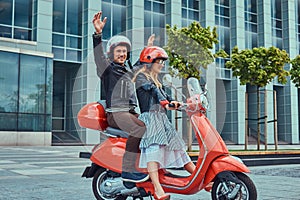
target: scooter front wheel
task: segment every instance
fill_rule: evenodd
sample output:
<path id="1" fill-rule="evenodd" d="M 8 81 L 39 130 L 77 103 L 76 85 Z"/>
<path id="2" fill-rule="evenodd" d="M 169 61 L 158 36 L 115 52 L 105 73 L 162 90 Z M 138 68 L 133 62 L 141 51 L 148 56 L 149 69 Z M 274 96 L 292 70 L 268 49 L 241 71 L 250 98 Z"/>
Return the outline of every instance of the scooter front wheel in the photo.
<path id="1" fill-rule="evenodd" d="M 250 178 L 246 175 L 245 174 L 237 172 L 233 174 L 236 176 L 239 181 L 239 183 L 234 182 L 231 180 L 227 180 L 223 178 L 222 179 L 218 178 L 215 180 L 211 192 L 212 200 L 230 200 L 228 199 L 237 200 L 256 200 L 257 198 L 257 193 L 256 188 L 254 184 Z"/>
<path id="2" fill-rule="evenodd" d="M 100 187 L 103 182 L 108 178 L 107 171 L 103 168 L 99 168 L 101 169 L 98 169 L 93 178 L 92 186 L 94 195 L 95 196 L 97 200 L 126 200 L 127 198 L 126 196 L 122 196 L 108 195 L 102 192 Z"/>

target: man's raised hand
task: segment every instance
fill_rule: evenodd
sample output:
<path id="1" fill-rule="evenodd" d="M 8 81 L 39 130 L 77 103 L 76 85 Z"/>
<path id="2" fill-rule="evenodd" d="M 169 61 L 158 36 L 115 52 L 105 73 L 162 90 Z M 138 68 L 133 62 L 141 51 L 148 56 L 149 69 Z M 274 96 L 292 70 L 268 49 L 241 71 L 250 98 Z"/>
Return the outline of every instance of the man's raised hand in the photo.
<path id="1" fill-rule="evenodd" d="M 101 19 L 102 11 L 99 12 L 94 15 L 93 22 L 92 20 L 96 33 L 97 34 L 103 33 L 102 32 L 102 31 L 106 23 L 107 19 L 107 17 L 105 17 L 102 21 Z"/>

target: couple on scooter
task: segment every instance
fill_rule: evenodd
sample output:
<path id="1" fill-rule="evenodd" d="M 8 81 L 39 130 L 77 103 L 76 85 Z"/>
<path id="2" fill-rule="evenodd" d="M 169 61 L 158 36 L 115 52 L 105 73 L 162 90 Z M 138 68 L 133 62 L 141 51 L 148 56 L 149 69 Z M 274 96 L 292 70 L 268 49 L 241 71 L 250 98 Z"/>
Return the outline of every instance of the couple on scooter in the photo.
<path id="1" fill-rule="evenodd" d="M 185 144 L 169 121 L 165 113 L 165 109 L 172 110 L 176 109 L 180 103 L 176 101 L 172 101 L 171 97 L 165 93 L 158 79 L 158 75 L 168 57 L 165 51 L 161 47 L 151 46 L 155 37 L 149 37 L 148 46 L 141 52 L 139 66 L 140 70 L 134 75 L 132 71 L 125 63 L 129 58 L 131 46 L 129 39 L 123 36 L 115 36 L 110 39 L 107 44 L 107 53 L 109 60 L 105 56 L 102 47 L 102 31 L 108 18 L 101 19 L 102 12 L 97 12 L 92 20 L 96 31 L 93 36 L 94 52 L 94 56 L 97 67 L 97 74 L 101 80 L 105 91 L 107 108 L 107 118 L 109 126 L 120 129 L 129 133 L 122 165 L 122 180 L 132 182 L 142 182 L 148 180 L 150 175 L 151 180 L 155 189 L 155 199 L 168 199 L 171 197 L 166 194 L 159 182 L 158 172 L 158 168 L 180 167 L 184 166 L 186 170 L 191 173 L 195 170 L 195 165 L 191 161 L 185 150 Z M 141 148 L 140 164 L 140 168 L 147 168 L 149 174 L 138 173 L 135 169 L 135 162 Z M 137 104 L 134 87 L 132 80 L 136 82 L 136 93 L 138 98 L 141 115 L 139 115 L 134 111 Z M 169 103 L 175 104 L 175 108 L 169 107 Z"/>

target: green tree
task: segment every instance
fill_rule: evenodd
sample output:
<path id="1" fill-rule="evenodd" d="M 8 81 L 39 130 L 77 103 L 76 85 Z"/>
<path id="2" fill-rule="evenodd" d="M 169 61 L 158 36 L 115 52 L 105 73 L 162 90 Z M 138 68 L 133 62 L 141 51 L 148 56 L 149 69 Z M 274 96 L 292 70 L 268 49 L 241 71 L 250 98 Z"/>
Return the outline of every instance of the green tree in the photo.
<path id="1" fill-rule="evenodd" d="M 169 25 L 166 26 L 166 31 L 168 36 L 168 40 L 167 44 L 164 48 L 169 56 L 169 62 L 170 66 L 169 71 L 172 76 L 177 76 L 181 78 L 185 78 L 194 77 L 200 79 L 201 71 L 201 67 L 206 69 L 208 64 L 212 63 L 214 61 L 214 57 L 228 57 L 224 50 L 221 50 L 214 55 L 210 52 L 214 48 L 214 44 L 218 44 L 216 28 L 215 26 L 211 32 L 210 27 L 204 28 L 201 26 L 199 22 L 192 22 L 189 26 L 178 29 L 176 25 L 173 28 Z"/>
<path id="2" fill-rule="evenodd" d="M 239 77 L 242 86 L 248 83 L 260 87 L 264 87 L 269 83 L 276 77 L 278 77 L 278 82 L 285 84 L 287 81 L 286 77 L 290 74 L 284 69 L 284 65 L 290 62 L 289 56 L 285 50 L 281 50 L 273 46 L 269 48 L 261 47 L 250 49 L 246 49 L 239 52 L 238 47 L 236 47 L 232 50 L 231 59 L 230 61 L 226 62 L 226 67 L 233 70 L 233 76 Z"/>
<path id="3" fill-rule="evenodd" d="M 284 69 L 285 64 L 290 62 L 289 56 L 285 50 L 281 50 L 273 46 L 269 48 L 264 47 L 260 47 L 251 49 L 247 49 L 239 51 L 238 47 L 234 47 L 232 51 L 230 61 L 226 62 L 226 68 L 232 69 L 233 75 L 239 77 L 241 85 L 249 84 L 257 87 L 257 112 L 258 120 L 260 117 L 260 98 L 259 91 L 261 87 L 265 87 L 269 83 L 276 77 L 278 78 L 278 82 L 285 84 L 287 81 L 287 77 L 290 73 Z M 258 151 L 260 144 L 260 126 L 258 122 L 257 129 Z"/>
<path id="4" fill-rule="evenodd" d="M 292 82 L 297 86 L 295 87 L 300 87 L 300 55 L 297 56 L 291 61 L 292 67 L 290 71 L 291 78 Z"/>

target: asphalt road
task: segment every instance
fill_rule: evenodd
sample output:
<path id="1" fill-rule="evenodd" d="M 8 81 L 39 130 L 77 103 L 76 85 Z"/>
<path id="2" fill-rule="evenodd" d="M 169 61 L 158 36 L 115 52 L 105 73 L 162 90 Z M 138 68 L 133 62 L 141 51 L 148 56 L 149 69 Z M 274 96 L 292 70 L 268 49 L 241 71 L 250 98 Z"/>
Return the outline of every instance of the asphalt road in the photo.
<path id="1" fill-rule="evenodd" d="M 81 175 L 86 166 L 91 164 L 88 159 L 78 158 L 79 152 L 89 151 L 93 147 L 76 146 L 74 147 L 64 146 L 50 147 L 0 147 L 0 200 L 55 200 L 84 200 L 95 199 L 92 192 L 91 185 L 92 179 L 81 178 Z M 274 166 L 250 167 L 251 172 L 250 176 L 257 187 L 258 195 L 258 200 L 300 200 L 300 165 L 277 165 Z M 194 195 L 189 196 L 183 195 L 171 194 L 171 200 L 210 200 L 210 193 L 202 191 Z"/>

